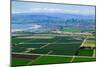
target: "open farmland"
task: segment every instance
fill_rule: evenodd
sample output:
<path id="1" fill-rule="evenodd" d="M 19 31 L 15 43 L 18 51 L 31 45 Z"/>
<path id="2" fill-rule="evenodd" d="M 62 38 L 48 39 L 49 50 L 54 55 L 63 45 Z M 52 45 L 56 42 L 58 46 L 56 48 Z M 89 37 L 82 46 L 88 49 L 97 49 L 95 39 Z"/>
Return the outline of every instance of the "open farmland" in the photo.
<path id="1" fill-rule="evenodd" d="M 96 38 L 95 37 L 93 38 L 87 38 L 87 39 L 84 44 L 83 47 L 96 47 Z"/>
<path id="2" fill-rule="evenodd" d="M 92 56 L 93 54 L 93 49 L 90 49 L 86 48 L 88 49 L 85 48 L 83 49 L 79 49 L 78 54 L 80 56 Z"/>
<path id="3" fill-rule="evenodd" d="M 62 63 L 78 62 L 91 61 L 95 61 L 95 51 L 94 47 L 93 49 L 88 48 L 88 46 L 85 46 L 87 41 L 87 40 L 91 40 L 91 38 L 86 39 L 88 38 L 81 36 L 63 36 L 59 35 L 61 36 L 57 35 L 57 37 L 55 34 L 50 37 L 50 34 L 48 38 L 47 36 L 48 36 L 47 34 L 45 35 L 46 37 L 47 38 L 43 38 L 43 36 L 39 38 L 39 34 L 37 39 L 36 35 L 34 39 L 34 37 L 32 34 L 33 38 L 31 36 L 27 37 L 29 36 L 24 37 L 26 36 L 22 37 L 23 36 L 12 36 L 12 52 L 15 53 L 11 56 L 13 56 L 13 62 L 12 64 L 16 66 L 18 66 L 22 64 L 23 65 L 31 65 L 46 64 Z M 31 56 L 31 60 L 30 58 L 30 55 L 33 56 L 33 59 Z M 37 54 L 38 56 L 34 58 Z M 92 40 L 94 40 L 93 38 Z"/>
<path id="4" fill-rule="evenodd" d="M 74 55 L 77 50 L 80 46 L 80 44 L 69 44 L 63 43 L 65 44 L 50 44 L 47 46 L 41 49 L 32 50 L 30 53 L 40 53 L 41 55 L 42 52 L 46 54 L 49 52 L 51 53 L 49 54 L 60 55 Z"/>
<path id="5" fill-rule="evenodd" d="M 66 57 L 54 56 L 42 56 L 37 59 L 29 63 L 32 64 L 37 64 L 35 65 L 40 64 L 51 64 L 62 63 L 66 63 L 71 62 L 69 61 L 73 58 L 71 57 Z"/>
<path id="6" fill-rule="evenodd" d="M 28 59 L 22 58 L 13 58 L 12 61 L 12 66 L 15 66 L 13 67 L 17 66 L 21 66 L 25 65 L 32 60 Z"/>
<path id="7" fill-rule="evenodd" d="M 20 57 L 16 57 L 14 56 L 12 61 L 12 66 L 20 66 L 21 65 L 21 66 L 25 66 L 26 65 L 27 66 L 27 65 L 43 65 L 44 64 L 70 63 L 70 62 L 89 62 L 89 61 L 95 61 L 96 59 L 95 57 L 86 57 L 87 56 L 43 55 L 43 54 L 40 54 L 40 56 L 39 55 L 34 55 L 35 54 L 31 55 L 31 57 L 29 56 L 30 54 L 22 54 L 23 55 L 23 57 L 20 56 L 21 54 L 19 54 Z M 24 57 L 24 56 L 27 56 L 27 58 Z M 32 59 L 33 56 L 33 59 Z M 16 54 L 15 54 L 16 55 Z M 18 55 L 18 54 L 17 55 Z M 24 57 L 24 58 L 23 57 Z M 30 58 L 31 58 L 31 59 Z"/>
<path id="8" fill-rule="evenodd" d="M 81 32 L 81 30 L 80 29 L 72 28 L 65 28 L 61 31 L 66 32 Z"/>
<path id="9" fill-rule="evenodd" d="M 71 62 L 85 62 L 96 61 L 96 58 L 90 57 L 75 57 L 75 59 Z"/>
<path id="10" fill-rule="evenodd" d="M 56 37 L 50 39 L 46 38 L 48 39 L 34 38 L 27 38 L 23 37 L 25 38 L 21 38 L 17 37 L 19 38 L 14 38 L 13 41 L 14 43 L 11 44 L 13 44 L 12 49 L 13 47 L 12 51 L 17 52 L 24 52 L 28 50 L 29 53 L 42 54 L 47 54 L 49 51 L 51 55 L 52 54 L 57 55 L 55 54 L 60 55 L 75 55 L 76 51 L 79 49 L 81 44 L 83 40 L 83 38 L 79 37 L 76 38 L 76 37 L 69 36 L 71 37 L 67 36 L 66 37 L 62 36 L 54 36 Z M 16 42 L 14 42 L 15 40 Z"/>
<path id="11" fill-rule="evenodd" d="M 29 62 L 33 60 L 31 59 L 35 59 L 39 57 L 39 55 L 29 55 L 19 54 L 13 53 L 12 56 L 13 57 L 12 62 L 12 66 L 17 66 L 21 65 L 21 66 L 25 65 Z"/>

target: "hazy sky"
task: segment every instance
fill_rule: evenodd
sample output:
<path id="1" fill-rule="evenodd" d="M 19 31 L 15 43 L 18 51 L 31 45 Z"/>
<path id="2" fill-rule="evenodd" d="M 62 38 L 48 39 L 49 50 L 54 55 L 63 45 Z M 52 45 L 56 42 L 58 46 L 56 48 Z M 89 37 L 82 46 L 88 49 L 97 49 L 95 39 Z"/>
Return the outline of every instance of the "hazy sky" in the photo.
<path id="1" fill-rule="evenodd" d="M 82 14 L 95 14 L 95 7 L 93 6 L 86 6 L 74 5 L 60 4 L 55 4 L 47 3 L 43 3 L 29 2 L 18 2 L 14 1 L 13 3 L 12 1 L 12 13 L 24 13 L 37 12 L 43 12 L 47 13 L 45 12 L 50 13 L 69 13 Z"/>

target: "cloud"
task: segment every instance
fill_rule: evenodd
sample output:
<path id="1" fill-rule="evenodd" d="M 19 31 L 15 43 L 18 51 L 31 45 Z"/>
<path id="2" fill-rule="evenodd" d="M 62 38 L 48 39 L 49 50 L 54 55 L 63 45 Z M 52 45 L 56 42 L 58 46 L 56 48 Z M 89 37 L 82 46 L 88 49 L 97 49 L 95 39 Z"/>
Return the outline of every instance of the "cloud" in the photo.
<path id="1" fill-rule="evenodd" d="M 59 13 L 63 13 L 67 10 L 56 8 L 30 8 L 32 9 L 24 10 L 13 11 L 13 13 L 24 13 L 37 12 L 45 12 L 48 13 L 46 12 L 51 13 L 55 13 L 55 12 Z"/>
<path id="2" fill-rule="evenodd" d="M 58 8 L 30 8 L 32 9 L 24 10 L 13 11 L 13 13 L 32 13 L 33 12 L 38 13 L 42 12 L 47 13 L 64 13 L 73 12 L 71 10 L 67 10 Z M 74 10 L 74 12 L 75 12 L 75 11 Z"/>
<path id="3" fill-rule="evenodd" d="M 71 10 L 59 8 L 30 8 L 27 10 L 21 10 L 13 11 L 13 13 L 67 13 L 80 14 L 94 14 L 94 11 L 88 10 L 89 11 L 81 10 L 77 10 L 77 9 L 75 10 Z"/>
<path id="4" fill-rule="evenodd" d="M 53 13 L 57 12 L 61 13 L 65 11 L 64 9 L 54 8 L 33 8 L 35 9 L 31 9 L 30 11 L 35 12 L 46 12 Z"/>

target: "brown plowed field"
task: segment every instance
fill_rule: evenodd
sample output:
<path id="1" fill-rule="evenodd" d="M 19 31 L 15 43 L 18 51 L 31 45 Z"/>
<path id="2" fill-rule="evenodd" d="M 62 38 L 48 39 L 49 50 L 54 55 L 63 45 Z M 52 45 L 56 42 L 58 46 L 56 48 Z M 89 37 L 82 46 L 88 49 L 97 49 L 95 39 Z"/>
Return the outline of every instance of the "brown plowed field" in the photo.
<path id="1" fill-rule="evenodd" d="M 34 59 L 40 56 L 38 55 L 30 55 L 18 54 L 12 54 L 12 57 L 15 58 L 21 58 L 30 59 Z"/>

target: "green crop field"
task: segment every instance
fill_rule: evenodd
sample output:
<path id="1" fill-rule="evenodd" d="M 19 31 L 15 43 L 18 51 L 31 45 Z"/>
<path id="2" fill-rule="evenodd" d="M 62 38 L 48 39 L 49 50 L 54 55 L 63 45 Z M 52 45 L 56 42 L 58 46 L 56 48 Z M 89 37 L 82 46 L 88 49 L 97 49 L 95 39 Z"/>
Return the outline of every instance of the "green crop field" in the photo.
<path id="1" fill-rule="evenodd" d="M 61 31 L 66 32 L 81 32 L 81 30 L 77 28 L 78 29 L 74 28 L 65 28 Z"/>
<path id="2" fill-rule="evenodd" d="M 38 48 L 45 45 L 47 44 L 32 44 L 28 43 L 30 44 L 26 43 L 24 44 L 19 44 L 15 47 L 20 47 L 31 48 Z"/>
<path id="3" fill-rule="evenodd" d="M 96 58 L 89 57 L 85 57 L 79 58 L 81 57 L 75 57 L 75 59 L 71 62 L 85 62 L 96 61 Z"/>
<path id="4" fill-rule="evenodd" d="M 15 39 L 13 36 L 12 41 L 13 46 L 14 44 L 25 43 L 51 43 L 55 41 L 55 37 L 54 39 L 52 38 L 20 38 L 16 37 Z"/>
<path id="5" fill-rule="evenodd" d="M 41 57 L 29 63 L 34 65 L 35 63 L 35 65 L 38 64 L 48 64 L 61 63 L 66 63 L 71 62 L 69 61 L 73 58 L 71 57 L 64 57 L 52 56 L 41 56 Z"/>
<path id="6" fill-rule="evenodd" d="M 80 47 L 80 43 L 78 44 L 51 44 L 43 49 L 50 50 L 54 51 L 50 54 L 64 55 L 71 55 L 75 54 L 76 50 Z"/>
<path id="7" fill-rule="evenodd" d="M 19 44 L 15 46 L 12 46 L 12 51 L 15 52 L 23 52 L 29 48 L 38 48 L 46 44 Z"/>
<path id="8" fill-rule="evenodd" d="M 13 58 L 12 61 L 12 66 L 21 66 L 25 65 L 32 60 L 25 58 L 27 59 L 23 58 Z"/>
<path id="9" fill-rule="evenodd" d="M 22 52 L 26 51 L 26 48 L 25 47 L 12 47 L 12 52 L 19 52 L 17 53 Z"/>
<path id="10" fill-rule="evenodd" d="M 78 53 L 79 56 L 92 56 L 93 54 L 93 49 L 80 49 Z"/>

